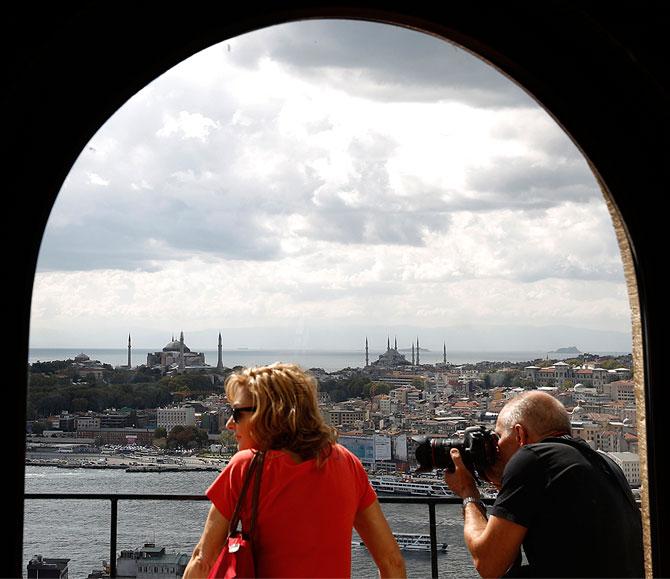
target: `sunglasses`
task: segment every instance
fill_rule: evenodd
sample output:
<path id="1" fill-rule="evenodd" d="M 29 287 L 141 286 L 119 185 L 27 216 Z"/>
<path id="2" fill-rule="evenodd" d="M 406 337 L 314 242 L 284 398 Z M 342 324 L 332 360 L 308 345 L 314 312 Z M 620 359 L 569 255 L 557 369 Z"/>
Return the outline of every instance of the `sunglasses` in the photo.
<path id="1" fill-rule="evenodd" d="M 232 418 L 235 423 L 239 423 L 242 417 L 242 412 L 252 412 L 256 411 L 256 407 L 232 407 Z"/>

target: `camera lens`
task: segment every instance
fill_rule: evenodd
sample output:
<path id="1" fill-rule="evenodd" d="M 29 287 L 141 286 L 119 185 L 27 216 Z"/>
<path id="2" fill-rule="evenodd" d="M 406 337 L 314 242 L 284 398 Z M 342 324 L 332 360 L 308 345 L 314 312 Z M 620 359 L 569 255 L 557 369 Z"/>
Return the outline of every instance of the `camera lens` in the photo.
<path id="1" fill-rule="evenodd" d="M 423 437 L 417 437 L 413 439 L 419 443 L 416 449 L 415 454 L 418 464 L 417 472 L 428 472 L 435 469 L 446 469 L 453 473 L 454 468 L 454 464 L 451 458 L 450 453 L 451 448 L 457 448 L 462 454 L 463 450 L 463 442 L 458 439 L 446 439 Z"/>

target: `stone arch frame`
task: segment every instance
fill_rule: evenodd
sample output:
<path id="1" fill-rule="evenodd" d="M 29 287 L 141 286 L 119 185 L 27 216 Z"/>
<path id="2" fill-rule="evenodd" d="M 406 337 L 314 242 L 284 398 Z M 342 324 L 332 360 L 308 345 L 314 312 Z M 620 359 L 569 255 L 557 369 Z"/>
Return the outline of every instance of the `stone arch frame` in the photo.
<path id="1" fill-rule="evenodd" d="M 569 134 L 590 163 L 608 202 L 624 259 L 633 316 L 634 355 L 638 382 L 638 402 L 644 409 L 641 428 L 647 434 L 646 469 L 649 484 L 646 517 L 647 575 L 670 576 L 670 554 L 661 549 L 670 542 L 668 499 L 661 496 L 670 479 L 663 471 L 662 458 L 670 455 L 663 420 L 668 397 L 661 381 L 664 349 L 662 315 L 664 218 L 659 201 L 667 190 L 668 80 L 668 49 L 664 39 L 660 7 L 647 1 L 621 7 L 588 1 L 552 0 L 541 3 L 525 0 L 512 3 L 443 3 L 436 6 L 421 2 L 364 0 L 329 3 L 317 0 L 278 0 L 227 5 L 205 2 L 182 5 L 139 3 L 126 5 L 78 2 L 36 9 L 14 6 L 5 13 L 7 33 L 1 40 L 5 64 L 3 153 L 6 227 L 11 231 L 5 289 L 12 337 L 16 340 L 7 381 L 9 397 L 6 428 L 10 432 L 5 481 L 9 496 L 6 526 L 11 526 L 10 563 L 4 565 L 19 577 L 22 571 L 25 391 L 31 297 L 37 256 L 49 213 L 66 175 L 86 143 L 119 106 L 162 72 L 207 46 L 264 26 L 308 18 L 358 18 L 403 25 L 447 38 L 482 57 L 531 93 Z"/>

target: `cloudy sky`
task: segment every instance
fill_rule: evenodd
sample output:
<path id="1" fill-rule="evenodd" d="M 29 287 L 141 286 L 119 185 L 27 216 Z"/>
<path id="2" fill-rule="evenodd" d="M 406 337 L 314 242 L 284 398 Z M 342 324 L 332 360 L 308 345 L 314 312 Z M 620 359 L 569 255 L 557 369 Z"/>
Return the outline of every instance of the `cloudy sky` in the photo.
<path id="1" fill-rule="evenodd" d="M 620 255 L 604 200 L 583 157 L 554 121 L 523 91 L 490 66 L 452 44 L 413 31 L 365 22 L 311 21 L 272 27 L 217 44 L 173 68 L 130 99 L 99 131 L 84 150 L 64 184 L 50 218 L 41 249 L 33 299 L 31 346 L 123 347 L 130 331 L 138 346 L 157 347 L 178 331 L 200 335 L 222 331 L 228 346 L 343 348 L 359 347 L 362 331 L 375 336 L 398 335 L 402 344 L 424 328 L 469 328 L 473 334 L 508 328 L 565 326 L 618 337 L 624 350 L 630 350 L 630 315 Z M 486 347 L 505 350 L 504 340 Z"/>

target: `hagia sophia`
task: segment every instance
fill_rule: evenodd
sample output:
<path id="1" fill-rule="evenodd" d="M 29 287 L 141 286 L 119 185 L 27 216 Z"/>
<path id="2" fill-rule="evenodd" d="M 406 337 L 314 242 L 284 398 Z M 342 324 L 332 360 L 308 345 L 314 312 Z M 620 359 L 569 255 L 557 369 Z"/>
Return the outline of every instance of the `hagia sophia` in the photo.
<path id="1" fill-rule="evenodd" d="M 218 337 L 218 360 L 216 366 L 208 365 L 205 360 L 205 354 L 201 352 L 193 352 L 184 342 L 183 330 L 178 341 L 173 337 L 161 350 L 147 354 L 146 367 L 153 369 L 158 369 L 163 373 L 180 373 L 197 372 L 220 373 L 224 371 L 221 332 Z M 126 367 L 131 368 L 131 338 L 129 334 L 128 339 L 128 361 Z"/>
<path id="2" fill-rule="evenodd" d="M 171 341 L 160 351 L 148 354 L 146 366 L 150 368 L 158 368 L 165 373 L 172 371 L 177 373 L 218 370 L 219 371 L 223 370 L 222 343 L 222 338 L 220 332 L 218 340 L 218 359 L 216 368 L 206 364 L 204 352 L 192 352 L 185 344 L 183 331 L 181 331 L 179 340 L 175 340 L 173 336 Z"/>

